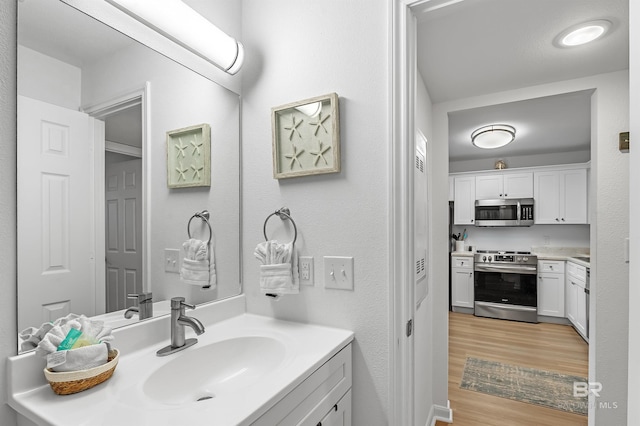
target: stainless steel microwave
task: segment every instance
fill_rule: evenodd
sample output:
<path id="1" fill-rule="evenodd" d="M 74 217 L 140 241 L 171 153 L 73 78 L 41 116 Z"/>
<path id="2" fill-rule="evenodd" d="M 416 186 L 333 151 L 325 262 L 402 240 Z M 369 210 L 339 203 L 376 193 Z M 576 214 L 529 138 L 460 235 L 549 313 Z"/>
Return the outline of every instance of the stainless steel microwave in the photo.
<path id="1" fill-rule="evenodd" d="M 504 199 L 476 200 L 475 205 L 475 226 L 484 227 L 507 227 L 530 226 L 534 224 L 534 199 L 529 198 L 525 199 Z"/>

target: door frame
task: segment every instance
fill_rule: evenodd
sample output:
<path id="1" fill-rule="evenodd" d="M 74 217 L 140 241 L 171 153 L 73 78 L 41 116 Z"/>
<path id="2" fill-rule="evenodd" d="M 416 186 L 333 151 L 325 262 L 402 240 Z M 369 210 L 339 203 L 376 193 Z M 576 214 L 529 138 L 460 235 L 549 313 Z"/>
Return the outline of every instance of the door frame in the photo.
<path id="1" fill-rule="evenodd" d="M 150 158 L 150 139 L 151 135 L 150 102 L 151 93 L 150 82 L 146 81 L 143 87 L 126 93 L 108 100 L 82 107 L 81 110 L 94 118 L 99 119 L 132 106 L 141 105 L 142 131 L 142 242 L 142 273 L 143 291 L 151 291 L 149 287 L 150 258 L 149 254 L 150 240 L 150 233 L 148 229 L 150 221 L 150 192 L 149 188 L 151 167 Z M 94 133 L 94 155 L 95 221 L 96 297 L 96 312 L 100 309 L 105 310 L 106 302 L 105 249 L 105 148 L 104 125 L 101 130 L 96 129 Z"/>
<path id="2" fill-rule="evenodd" d="M 417 16 L 460 2 L 465 0 L 394 0 L 391 5 L 391 104 L 390 193 L 390 293 L 389 316 L 391 324 L 389 366 L 390 370 L 389 399 L 391 405 L 390 416 L 391 424 L 415 425 L 414 355 L 414 340 L 406 335 L 407 321 L 412 320 L 415 309 L 414 256 L 414 190 L 413 173 L 415 150 L 415 127 L 417 60 Z M 438 393 L 444 386 L 445 400 L 448 394 L 447 386 L 438 379 L 434 385 L 434 398 L 428 421 L 434 423 L 436 419 L 451 421 L 451 411 L 449 407 L 434 402 L 444 399 Z M 444 362 L 447 369 L 448 347 L 444 341 Z M 442 357 L 431 351 L 432 362 Z M 438 327 L 444 327 L 446 337 L 448 325 L 446 321 Z M 434 247 L 430 240 L 429 249 Z"/>

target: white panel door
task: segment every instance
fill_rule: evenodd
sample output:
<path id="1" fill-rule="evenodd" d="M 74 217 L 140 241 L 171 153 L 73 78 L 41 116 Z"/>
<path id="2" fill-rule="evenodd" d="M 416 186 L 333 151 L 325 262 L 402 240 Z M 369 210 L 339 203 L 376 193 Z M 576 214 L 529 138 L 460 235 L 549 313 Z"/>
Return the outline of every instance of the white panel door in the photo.
<path id="1" fill-rule="evenodd" d="M 455 177 L 454 182 L 455 190 L 454 199 L 454 224 L 458 225 L 473 224 L 475 215 L 475 200 L 476 194 L 475 181 L 475 176 L 471 176 L 469 177 Z"/>
<path id="2" fill-rule="evenodd" d="M 534 194 L 533 186 L 533 173 L 516 173 L 512 174 L 504 174 L 504 192 L 503 197 L 511 199 L 518 198 L 533 198 Z"/>
<path id="3" fill-rule="evenodd" d="M 105 211 L 106 225 L 106 295 L 108 312 L 123 309 L 134 304 L 133 300 L 127 299 L 127 294 L 138 294 L 142 292 L 142 187 L 142 159 L 137 159 L 108 165 L 106 169 L 105 189 L 106 195 Z"/>
<path id="4" fill-rule="evenodd" d="M 563 172 L 561 177 L 564 190 L 564 198 L 563 196 L 564 208 L 562 219 L 562 223 L 579 224 L 587 224 L 587 176 L 586 169 L 578 169 L 576 170 L 570 170 Z"/>
<path id="5" fill-rule="evenodd" d="M 93 249 L 94 245 L 93 192 L 93 150 L 92 119 L 86 114 L 20 96 L 18 100 L 18 165 L 17 169 L 18 229 L 18 326 L 20 330 L 30 326 L 37 326 L 72 312 L 78 314 L 93 315 L 95 311 L 95 289 Z"/>
<path id="6" fill-rule="evenodd" d="M 498 199 L 503 198 L 503 175 L 481 175 L 476 177 L 475 186 L 475 199 L 479 200 L 492 199 Z"/>
<path id="7" fill-rule="evenodd" d="M 547 172 L 536 172 L 534 175 L 534 180 L 535 216 L 535 224 L 558 224 L 560 219 L 560 205 L 561 197 L 560 186 L 561 182 L 559 172 L 553 171 Z"/>
<path id="8" fill-rule="evenodd" d="M 538 314 L 541 315 L 557 317 L 565 317 L 565 278 L 564 274 L 542 273 L 544 274 L 539 274 L 538 281 L 537 295 L 538 297 Z"/>

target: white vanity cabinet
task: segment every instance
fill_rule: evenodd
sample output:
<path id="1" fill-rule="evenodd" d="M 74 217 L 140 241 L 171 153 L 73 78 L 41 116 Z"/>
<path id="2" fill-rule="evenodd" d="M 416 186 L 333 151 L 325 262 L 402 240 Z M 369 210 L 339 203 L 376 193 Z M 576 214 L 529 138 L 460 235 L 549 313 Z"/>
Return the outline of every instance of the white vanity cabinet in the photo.
<path id="1" fill-rule="evenodd" d="M 587 205 L 587 170 L 583 168 L 575 169 L 534 172 L 535 224 L 588 224 Z"/>
<path id="2" fill-rule="evenodd" d="M 570 261 L 567 262 L 566 271 L 565 291 L 566 297 L 566 315 L 578 333 L 587 341 L 587 321 L 586 294 L 585 290 L 586 280 L 586 268 Z"/>
<path id="3" fill-rule="evenodd" d="M 474 282 L 473 257 L 469 256 L 452 256 L 452 281 L 451 288 L 452 306 L 454 311 L 458 308 L 463 308 L 474 309 Z M 459 310 L 458 311 L 468 312 L 469 311 Z"/>
<path id="4" fill-rule="evenodd" d="M 557 260 L 538 260 L 538 267 L 537 307 L 538 311 L 538 315 L 565 318 L 565 262 Z"/>
<path id="5" fill-rule="evenodd" d="M 480 175 L 476 176 L 476 200 L 491 199 L 504 199 L 527 198 L 533 198 L 533 172 L 523 173 L 493 174 Z"/>
<path id="6" fill-rule="evenodd" d="M 252 426 L 295 425 L 305 426 L 330 425 L 351 425 L 351 395 L 350 391 L 352 384 L 352 353 L 351 344 L 349 344 L 320 367 L 286 395 L 264 414 L 251 424 Z"/>
<path id="7" fill-rule="evenodd" d="M 462 177 L 454 177 L 454 225 L 473 225 L 475 216 L 476 179 L 475 176 L 466 176 Z"/>

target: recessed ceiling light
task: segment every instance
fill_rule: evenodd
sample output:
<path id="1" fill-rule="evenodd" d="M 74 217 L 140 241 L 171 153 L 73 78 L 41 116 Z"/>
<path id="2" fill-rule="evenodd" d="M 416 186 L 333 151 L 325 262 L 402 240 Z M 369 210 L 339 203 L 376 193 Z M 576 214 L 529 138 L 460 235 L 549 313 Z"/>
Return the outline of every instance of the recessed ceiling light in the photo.
<path id="1" fill-rule="evenodd" d="M 473 145 L 485 149 L 492 149 L 499 148 L 508 144 L 515 139 L 515 128 L 512 126 L 504 124 L 494 124 L 492 125 L 484 126 L 472 131 L 471 138 Z"/>
<path id="2" fill-rule="evenodd" d="M 572 47 L 582 45 L 593 41 L 604 36 L 611 26 L 611 22 L 607 20 L 596 20 L 573 26 L 562 32 L 556 39 L 559 46 L 564 47 Z"/>

